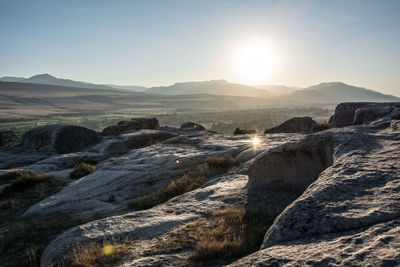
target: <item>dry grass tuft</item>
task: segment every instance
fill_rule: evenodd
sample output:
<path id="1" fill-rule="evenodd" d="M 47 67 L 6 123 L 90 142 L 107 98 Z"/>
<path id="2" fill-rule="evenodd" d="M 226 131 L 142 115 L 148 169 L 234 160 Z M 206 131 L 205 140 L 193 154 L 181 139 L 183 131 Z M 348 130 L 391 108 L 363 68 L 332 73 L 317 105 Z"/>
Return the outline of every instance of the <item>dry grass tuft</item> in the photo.
<path id="1" fill-rule="evenodd" d="M 142 210 L 150 208 L 162 203 L 172 198 L 201 187 L 208 179 L 210 177 L 224 172 L 235 163 L 235 159 L 229 153 L 224 155 L 210 157 L 206 159 L 204 164 L 196 169 L 191 171 L 179 178 L 172 181 L 167 185 L 149 194 L 130 203 L 129 202 L 129 207 L 137 210 Z"/>
<path id="2" fill-rule="evenodd" d="M 140 210 L 142 210 L 150 208 L 162 203 L 174 197 L 190 191 L 195 189 L 199 187 L 204 184 L 205 178 L 201 176 L 195 176 L 183 175 L 183 176 L 171 182 L 166 186 L 141 198 L 130 203 L 128 207 Z"/>
<path id="3" fill-rule="evenodd" d="M 322 121 L 324 122 L 318 122 L 314 129 L 314 131 L 321 131 L 325 130 L 330 129 L 330 126 L 328 122 L 326 121 Z"/>
<path id="4" fill-rule="evenodd" d="M 112 264 L 117 262 L 122 259 L 130 253 L 130 249 L 133 245 L 133 241 L 129 240 L 125 240 L 121 242 L 111 241 L 105 241 L 101 243 L 94 242 L 83 244 L 76 245 L 73 249 L 71 253 L 64 258 L 62 266 L 81 267 L 86 267 L 109 266 Z"/>
<path id="5" fill-rule="evenodd" d="M 31 188 L 33 186 L 36 184 L 41 183 L 49 179 L 49 177 L 45 175 L 37 173 L 34 173 L 23 170 L 13 170 L 0 175 L 0 180 L 8 182 L 11 184 L 8 188 L 9 191 L 19 191 Z"/>
<path id="6" fill-rule="evenodd" d="M 89 163 L 82 162 L 77 164 L 76 164 L 70 174 L 70 178 L 75 179 L 77 179 L 87 175 L 95 171 L 96 169 L 97 168 L 93 165 Z"/>
<path id="7" fill-rule="evenodd" d="M 273 219 L 268 215 L 257 210 L 246 211 L 243 207 L 228 207 L 228 208 L 210 213 L 207 218 L 202 218 L 197 221 L 188 223 L 161 237 L 157 247 L 152 253 L 166 253 L 188 249 L 193 249 L 192 260 L 205 262 L 211 260 L 221 259 L 229 261 L 251 253 L 257 250 L 261 244 L 266 231 L 272 223 Z"/>

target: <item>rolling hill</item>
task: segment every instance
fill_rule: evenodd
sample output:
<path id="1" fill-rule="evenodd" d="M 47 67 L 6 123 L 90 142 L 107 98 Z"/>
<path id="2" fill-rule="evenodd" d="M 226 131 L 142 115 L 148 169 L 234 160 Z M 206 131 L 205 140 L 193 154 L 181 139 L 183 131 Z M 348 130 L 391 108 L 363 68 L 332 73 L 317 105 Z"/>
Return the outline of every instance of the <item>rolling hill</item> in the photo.
<path id="1" fill-rule="evenodd" d="M 224 80 L 212 80 L 210 81 L 192 82 L 176 83 L 170 86 L 153 87 L 147 90 L 147 93 L 171 95 L 194 94 L 205 94 L 222 95 L 239 96 L 270 98 L 272 94 L 266 90 L 260 89 L 253 87 L 240 84 L 232 83 L 228 82 Z"/>
<path id="2" fill-rule="evenodd" d="M 340 82 L 330 82 L 328 83 L 323 83 L 316 85 L 300 90 L 298 90 L 286 96 L 289 99 L 294 100 L 305 103 L 329 103 L 352 102 L 365 102 L 372 101 L 376 102 L 395 101 L 400 101 L 400 98 L 390 95 L 385 94 L 372 90 L 360 87 L 353 86 Z"/>
<path id="3" fill-rule="evenodd" d="M 16 82 L 36 84 L 40 84 L 60 86 L 80 88 L 95 89 L 101 89 L 112 90 L 110 89 L 126 90 L 140 92 L 147 90 L 148 88 L 140 86 L 123 86 L 111 84 L 107 85 L 88 83 L 89 82 L 74 81 L 74 80 L 58 78 L 48 74 L 40 74 L 29 77 L 31 78 L 11 77 L 7 76 L 0 78 L 0 81 L 7 82 Z"/>

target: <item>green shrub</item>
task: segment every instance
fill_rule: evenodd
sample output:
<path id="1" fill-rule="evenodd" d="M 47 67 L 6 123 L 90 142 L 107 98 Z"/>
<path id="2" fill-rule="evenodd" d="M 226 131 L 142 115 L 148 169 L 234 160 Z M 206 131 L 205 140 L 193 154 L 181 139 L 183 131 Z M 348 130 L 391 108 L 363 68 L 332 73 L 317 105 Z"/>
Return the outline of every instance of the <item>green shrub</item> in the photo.
<path id="1" fill-rule="evenodd" d="M 96 169 L 97 168 L 93 165 L 88 163 L 82 162 L 77 164 L 76 164 L 70 174 L 70 178 L 75 179 L 77 179 L 87 175 L 95 171 Z"/>

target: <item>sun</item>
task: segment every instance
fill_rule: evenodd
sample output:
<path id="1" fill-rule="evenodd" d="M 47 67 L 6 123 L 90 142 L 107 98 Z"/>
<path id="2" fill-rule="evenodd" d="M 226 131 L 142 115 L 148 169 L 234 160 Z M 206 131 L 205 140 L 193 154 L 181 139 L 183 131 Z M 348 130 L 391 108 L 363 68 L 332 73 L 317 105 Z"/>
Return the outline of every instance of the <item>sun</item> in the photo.
<path id="1" fill-rule="evenodd" d="M 271 47 L 265 42 L 256 41 L 244 44 L 236 50 L 235 61 L 235 66 L 238 78 L 245 83 L 253 85 L 258 85 L 262 84 L 267 81 L 269 77 L 272 73 L 276 67 L 276 55 Z"/>

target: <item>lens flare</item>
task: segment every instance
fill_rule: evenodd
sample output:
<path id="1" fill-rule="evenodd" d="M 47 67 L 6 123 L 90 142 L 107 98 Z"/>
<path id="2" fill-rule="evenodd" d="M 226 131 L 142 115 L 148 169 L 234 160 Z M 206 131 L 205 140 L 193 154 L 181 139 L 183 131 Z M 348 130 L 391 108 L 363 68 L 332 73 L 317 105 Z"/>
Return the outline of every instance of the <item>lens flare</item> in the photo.
<path id="1" fill-rule="evenodd" d="M 251 141 L 253 144 L 254 145 L 258 145 L 260 143 L 260 139 L 259 139 L 256 137 L 251 140 Z"/>
<path id="2" fill-rule="evenodd" d="M 106 256 L 109 255 L 113 253 L 114 249 L 112 245 L 105 245 L 103 248 L 103 252 L 105 256 L 106 254 Z"/>

